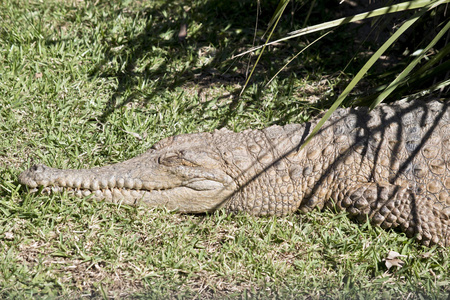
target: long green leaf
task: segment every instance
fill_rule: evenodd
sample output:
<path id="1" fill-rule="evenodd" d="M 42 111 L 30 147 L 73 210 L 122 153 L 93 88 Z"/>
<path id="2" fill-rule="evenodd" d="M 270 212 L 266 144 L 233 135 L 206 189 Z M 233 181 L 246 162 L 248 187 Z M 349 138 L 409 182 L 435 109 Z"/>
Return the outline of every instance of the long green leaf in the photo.
<path id="1" fill-rule="evenodd" d="M 420 98 L 432 93 L 438 90 L 443 89 L 448 86 L 450 86 L 450 79 L 448 79 L 441 82 L 435 84 L 427 89 L 423 90 L 411 95 L 409 95 L 404 99 L 408 100 L 412 100 Z"/>
<path id="2" fill-rule="evenodd" d="M 286 7 L 290 0 L 280 0 L 280 1 L 267 27 L 267 31 L 266 32 L 271 28 L 273 24 L 277 22 L 281 17 Z M 265 33 L 264 34 L 265 36 Z"/>
<path id="3" fill-rule="evenodd" d="M 414 23 L 428 10 L 424 9 L 421 9 L 402 25 L 381 47 L 377 50 L 360 70 L 352 81 L 348 85 L 346 88 L 321 119 L 306 139 L 304 143 L 300 148 L 304 148 L 308 142 L 312 139 L 326 121 L 342 102 L 356 85 L 385 51 Z"/>
<path id="4" fill-rule="evenodd" d="M 426 63 L 420 68 L 416 72 L 418 75 L 422 74 L 430 69 L 433 65 L 437 63 L 446 56 L 450 53 L 450 44 L 447 44 L 435 55 Z"/>
<path id="5" fill-rule="evenodd" d="M 398 83 L 402 81 L 412 70 L 420 61 L 424 57 L 428 50 L 436 44 L 450 28 L 450 20 L 441 30 L 429 44 L 423 50 L 420 55 L 419 55 L 399 74 L 395 80 L 391 82 L 388 86 L 375 100 L 370 107 L 372 109 L 375 107 L 391 94 L 398 85 Z"/>
<path id="6" fill-rule="evenodd" d="M 283 9 L 280 11 L 276 12 L 277 17 L 278 16 L 274 25 L 271 30 L 266 42 L 254 65 L 240 93 L 239 96 L 241 96 L 248 84 L 250 79 L 251 78 L 258 63 L 263 53 L 265 48 L 268 44 L 273 33 L 277 25 L 288 2 L 289 1 L 285 1 L 285 5 L 280 7 Z"/>
<path id="7" fill-rule="evenodd" d="M 388 6 L 382 8 L 348 17 L 342 18 L 327 22 L 316 25 L 311 26 L 292 32 L 288 33 L 288 36 L 265 44 L 261 46 L 254 47 L 232 57 L 234 58 L 253 52 L 268 45 L 269 45 L 298 37 L 304 35 L 323 30 L 339 26 L 345 24 L 354 22 L 379 16 L 402 11 L 411 10 L 421 8 L 432 5 L 437 6 L 446 3 L 450 3 L 450 0 L 413 0 L 394 5 Z"/>

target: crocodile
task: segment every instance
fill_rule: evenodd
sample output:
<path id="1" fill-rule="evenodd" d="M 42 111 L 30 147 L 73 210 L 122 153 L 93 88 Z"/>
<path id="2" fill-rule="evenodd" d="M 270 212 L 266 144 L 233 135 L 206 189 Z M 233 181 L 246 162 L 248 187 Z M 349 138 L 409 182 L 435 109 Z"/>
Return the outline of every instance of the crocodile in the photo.
<path id="1" fill-rule="evenodd" d="M 383 104 L 372 110 L 362 107 L 337 109 L 305 147 L 301 146 L 320 118 L 302 124 L 276 125 L 259 130 L 247 130 L 237 133 L 226 129 L 168 137 L 156 143 L 147 152 L 129 160 L 108 166 L 76 170 L 61 170 L 38 164 L 20 174 L 18 181 L 32 191 L 59 192 L 65 190 L 78 196 L 134 205 L 147 205 L 151 207 L 164 207 L 184 213 L 206 213 L 222 208 L 230 212 L 244 211 L 254 215 L 285 215 L 299 210 L 303 212 L 330 207 L 347 212 L 350 217 L 361 222 L 368 221 L 385 229 L 394 228 L 426 245 L 450 246 L 450 109 L 445 101 L 402 100 L 389 105 Z"/>

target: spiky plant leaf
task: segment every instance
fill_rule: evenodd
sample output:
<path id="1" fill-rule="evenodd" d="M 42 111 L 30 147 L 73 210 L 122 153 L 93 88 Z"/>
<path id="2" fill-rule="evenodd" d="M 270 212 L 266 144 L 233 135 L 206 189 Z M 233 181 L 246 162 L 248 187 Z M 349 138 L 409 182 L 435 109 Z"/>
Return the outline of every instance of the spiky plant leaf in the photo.
<path id="1" fill-rule="evenodd" d="M 395 79 L 395 80 L 390 83 L 388 87 L 380 94 L 370 107 L 372 109 L 380 103 L 389 96 L 398 85 L 412 70 L 420 61 L 425 55 L 444 35 L 450 28 L 450 20 L 446 25 L 435 37 L 421 52 Z"/>
<path id="2" fill-rule="evenodd" d="M 305 141 L 303 148 L 320 129 L 325 122 L 349 94 L 358 83 L 375 63 L 399 37 L 427 12 L 443 4 L 450 2 L 450 0 L 414 0 L 388 6 L 382 8 L 367 12 L 308 27 L 289 33 L 288 36 L 270 43 L 266 41 L 255 65 L 252 71 L 253 72 L 265 47 L 272 43 L 279 42 L 297 37 L 314 32 L 335 27 L 341 25 L 395 12 L 417 9 L 419 10 L 405 22 L 370 58 L 355 76 L 342 93 L 312 131 Z M 404 82 L 412 70 L 420 61 L 431 47 L 437 43 L 448 30 L 449 22 L 425 49 L 419 54 L 417 58 L 406 67 L 393 82 L 391 82 L 377 98 L 371 106 L 373 108 L 394 91 L 399 84 Z M 256 50 L 262 47 L 256 47 L 237 55 L 239 56 Z M 277 15 L 278 19 L 272 29 L 271 34 L 278 23 L 281 16 L 278 10 Z M 249 76 L 241 92 L 243 92 L 248 82 Z M 286 64 L 282 69 L 288 65 Z"/>
<path id="3" fill-rule="evenodd" d="M 261 46 L 254 47 L 248 50 L 234 56 L 234 58 L 239 57 L 270 45 L 295 38 L 305 35 L 351 23 L 355 23 L 364 20 L 388 14 L 411 10 L 419 9 L 425 7 L 429 7 L 433 8 L 439 5 L 450 2 L 450 0 L 436 0 L 432 1 L 428 0 L 416 0 L 412 1 L 408 1 L 398 4 L 387 6 L 371 11 L 330 21 L 300 29 L 287 34 L 287 36 L 265 44 Z"/>

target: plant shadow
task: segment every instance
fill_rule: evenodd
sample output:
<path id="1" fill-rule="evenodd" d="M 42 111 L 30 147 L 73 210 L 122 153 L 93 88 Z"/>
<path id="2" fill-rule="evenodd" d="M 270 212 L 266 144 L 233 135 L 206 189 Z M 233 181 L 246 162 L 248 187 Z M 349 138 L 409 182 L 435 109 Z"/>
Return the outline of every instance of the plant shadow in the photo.
<path id="1" fill-rule="evenodd" d="M 215 102 L 232 98 L 225 113 L 221 114 L 220 127 L 225 126 L 242 99 L 240 96 L 241 90 L 250 69 L 249 56 L 233 58 L 233 56 L 251 47 L 254 38 L 256 11 L 259 9 L 259 31 L 264 30 L 279 1 L 269 1 L 258 9 L 256 1 L 229 1 L 209 0 L 198 6 L 191 6 L 170 2 L 133 12 L 126 12 L 125 8 L 116 14 L 127 14 L 135 20 L 144 20 L 145 25 L 141 33 L 123 32 L 121 36 L 130 37 L 120 41 L 111 41 L 106 50 L 105 59 L 93 68 L 92 76 L 116 78 L 117 86 L 99 119 L 103 123 L 114 111 L 136 101 L 143 106 L 150 104 L 154 97 L 187 85 L 194 85 L 198 98 L 206 90 L 213 86 L 225 86 L 227 92 L 221 95 L 215 95 Z M 290 41 L 279 45 L 268 47 L 259 61 L 250 83 L 263 82 L 272 77 L 283 65 L 286 57 L 291 57 L 305 46 L 297 41 Z M 298 59 L 279 74 L 281 78 L 313 76 L 311 70 L 315 63 L 319 64 L 324 62 Z M 153 82 L 152 91 L 143 95 L 138 87 L 141 82 Z M 160 57 L 158 64 L 142 63 L 150 56 Z M 174 71 L 170 59 L 187 62 Z M 294 28 L 292 24 L 301 22 L 293 19 L 285 23 L 289 28 L 283 28 L 284 32 Z M 183 31 L 183 26 L 187 26 L 187 34 L 185 38 L 177 36 Z M 330 64 L 331 72 L 337 72 L 340 66 Z M 246 101 L 258 101 L 258 95 L 251 95 Z M 120 64 L 120 68 L 109 67 L 113 63 Z M 200 109 L 208 109 L 208 101 L 201 102 L 206 106 Z M 256 55 L 250 58 L 252 64 L 256 61 Z M 301 13 L 294 18 L 301 19 Z M 318 92 L 311 90 L 311 95 Z M 256 42 L 261 44 L 261 38 Z M 160 53 L 162 48 L 165 53 Z"/>
<path id="2" fill-rule="evenodd" d="M 124 8 L 116 12 L 146 24 L 137 35 L 133 28 L 119 34 L 124 38 L 111 41 L 106 50 L 105 59 L 93 68 L 91 76 L 114 78 L 117 82 L 117 86 L 99 119 L 102 123 L 115 111 L 133 102 L 143 106 L 151 104 L 153 98 L 190 85 L 199 98 L 205 90 L 215 86 L 226 87 L 226 93 L 214 96 L 216 103 L 231 99 L 224 113 L 219 116 L 219 127 L 225 126 L 236 111 L 237 106 L 243 101 L 248 104 L 259 100 L 260 88 L 244 99 L 240 97 L 241 89 L 256 58 L 247 56 L 233 58 L 233 56 L 251 47 L 253 43 L 257 11 L 259 11 L 259 30 L 257 43 L 262 43 L 261 33 L 266 27 L 279 1 L 267 1 L 260 8 L 255 1 L 235 1 L 206 0 L 200 5 L 196 2 L 167 2 L 135 11 Z M 359 42 L 355 41 L 354 28 L 350 30 L 341 30 L 332 36 L 325 38 L 314 47 L 294 61 L 279 74 L 279 78 L 298 78 L 321 79 L 324 74 L 340 74 L 358 50 Z M 259 61 L 250 84 L 266 82 L 283 66 L 287 57 L 291 57 L 314 39 L 308 37 L 301 42 L 295 39 L 268 48 Z M 292 15 L 286 14 L 272 40 L 299 26 L 306 13 L 305 7 L 291 7 Z M 304 90 L 302 94 L 315 96 L 319 107 L 328 107 L 345 84 L 345 79 L 332 95 L 320 94 L 320 90 Z M 321 14 L 311 16 L 314 22 L 333 18 L 322 14 L 328 9 L 319 9 Z M 362 66 L 363 61 L 345 70 L 350 74 Z M 209 109 L 209 101 L 199 101 L 202 111 Z M 142 91 L 138 86 L 151 83 L 151 91 Z M 181 62 L 174 66 L 172 61 Z M 120 67 L 109 67 L 114 64 Z"/>

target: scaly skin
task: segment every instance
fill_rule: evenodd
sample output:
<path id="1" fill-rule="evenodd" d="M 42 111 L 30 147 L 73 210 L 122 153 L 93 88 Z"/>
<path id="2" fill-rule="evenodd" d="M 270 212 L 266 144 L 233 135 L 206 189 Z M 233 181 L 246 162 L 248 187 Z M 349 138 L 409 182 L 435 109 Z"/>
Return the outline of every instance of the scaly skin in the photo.
<path id="1" fill-rule="evenodd" d="M 374 224 L 386 228 L 398 228 L 409 236 L 414 236 L 425 245 L 438 244 L 444 246 L 450 245 L 450 173 L 450 110 L 446 104 L 436 101 L 427 102 L 398 102 L 392 105 L 382 105 L 370 112 L 366 108 L 338 109 L 305 148 L 300 150 L 300 146 L 318 120 L 300 125 L 273 126 L 262 130 L 247 130 L 238 134 L 224 129 L 209 133 L 188 134 L 167 138 L 154 145 L 149 151 L 140 156 L 118 164 L 86 170 L 59 170 L 40 165 L 33 167 L 20 175 L 19 181 L 34 190 L 43 185 L 45 191 L 59 191 L 64 188 L 79 196 L 91 195 L 97 199 L 133 204 L 144 203 L 150 206 L 161 206 L 187 213 L 210 212 L 222 207 L 232 212 L 245 211 L 255 215 L 285 215 L 299 209 L 303 211 L 335 205 L 338 209 L 347 211 L 351 217 L 361 221 L 368 219 Z"/>

